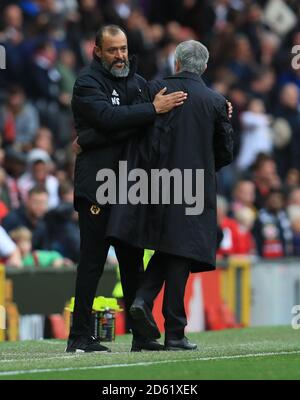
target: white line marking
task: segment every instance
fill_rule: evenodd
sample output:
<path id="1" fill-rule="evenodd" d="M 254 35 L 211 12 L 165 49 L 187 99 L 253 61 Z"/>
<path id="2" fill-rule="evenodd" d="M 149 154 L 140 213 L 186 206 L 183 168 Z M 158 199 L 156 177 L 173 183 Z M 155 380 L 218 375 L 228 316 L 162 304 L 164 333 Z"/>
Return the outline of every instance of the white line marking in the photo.
<path id="1" fill-rule="evenodd" d="M 28 355 L 32 356 L 32 355 L 36 356 L 40 356 L 43 357 L 49 355 L 51 355 L 51 353 L 44 352 L 44 353 L 27 352 L 20 352 L 22 351 L 15 353 L 7 353 L 5 352 L 1 353 L 0 351 L 0 356 L 21 356 Z M 55 354 L 55 352 L 52 353 Z"/>
<path id="2" fill-rule="evenodd" d="M 41 361 L 41 359 L 37 358 L 33 358 L 29 359 L 14 359 L 2 360 L 1 359 L 0 364 L 4 363 L 15 362 L 28 362 L 37 361 Z M 74 353 L 74 355 L 66 356 L 61 356 L 45 357 L 44 360 L 61 359 L 73 359 L 76 357 L 80 357 L 80 355 Z"/>
<path id="3" fill-rule="evenodd" d="M 68 355 L 63 355 L 64 353 L 61 355 L 46 357 L 50 354 L 48 353 L 28 353 L 28 355 L 35 355 L 38 357 L 34 358 L 26 358 L 8 359 L 4 359 L 0 360 L 0 365 L 1 367 L 1 363 L 12 362 L 26 362 L 39 361 L 43 361 L 39 358 L 39 356 L 43 356 L 43 360 L 60 359 L 67 359 L 82 358 L 83 355 L 87 356 L 94 355 L 98 352 L 94 352 L 88 353 L 82 352 L 75 352 L 73 353 L 68 353 Z M 3 353 L 4 356 L 16 356 L 21 355 L 18 353 Z M 125 351 L 121 352 L 113 352 L 114 355 L 115 354 L 128 354 L 128 351 Z M 106 352 L 108 353 L 104 352 L 100 355 L 111 355 L 112 353 Z M 23 357 L 24 353 L 22 353 Z"/>
<path id="4" fill-rule="evenodd" d="M 134 363 L 124 364 L 114 364 L 97 366 L 83 367 L 77 367 L 45 369 L 22 370 L 12 371 L 6 371 L 0 372 L 0 376 L 18 375 L 25 374 L 45 373 L 52 372 L 62 372 L 73 371 L 99 369 L 117 368 L 126 367 L 144 366 L 157 365 L 161 364 L 182 362 L 203 361 L 208 361 L 228 359 L 250 358 L 253 357 L 262 357 L 284 355 L 300 354 L 300 349 L 295 351 L 290 351 L 262 353 L 244 354 L 228 356 L 210 357 L 201 357 L 186 359 L 165 360 Z"/>

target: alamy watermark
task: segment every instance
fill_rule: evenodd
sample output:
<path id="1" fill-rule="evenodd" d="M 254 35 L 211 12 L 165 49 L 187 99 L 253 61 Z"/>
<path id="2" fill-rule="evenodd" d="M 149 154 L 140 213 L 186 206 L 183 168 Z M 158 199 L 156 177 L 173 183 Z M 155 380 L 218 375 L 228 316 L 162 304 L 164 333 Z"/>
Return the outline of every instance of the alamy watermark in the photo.
<path id="1" fill-rule="evenodd" d="M 5 328 L 6 330 L 6 312 L 4 306 L 1 306 L 0 304 L 0 329 L 4 330 Z"/>
<path id="2" fill-rule="evenodd" d="M 186 205 L 185 210 L 185 215 L 201 215 L 204 209 L 204 169 L 185 169 L 181 170 L 177 168 L 171 170 L 165 169 L 151 169 L 149 173 L 145 169 L 137 168 L 128 171 L 127 161 L 120 161 L 119 166 L 118 175 L 113 169 L 103 169 L 99 170 L 96 176 L 96 181 L 101 183 L 97 190 L 96 195 L 97 202 L 101 205 L 108 204 L 130 204 L 134 205 L 141 204 L 169 204 Z M 133 183 L 128 190 L 128 183 Z"/>
<path id="3" fill-rule="evenodd" d="M 0 70 L 6 69 L 6 50 L 4 46 L 2 45 L 0 45 Z"/>
<path id="4" fill-rule="evenodd" d="M 292 59 L 292 63 L 291 64 L 293 69 L 297 70 L 300 69 L 300 45 L 294 45 L 292 49 L 292 54 L 296 54 L 295 55 Z"/>
<path id="5" fill-rule="evenodd" d="M 292 308 L 291 313 L 296 316 L 292 317 L 291 325 L 293 329 L 300 329 L 300 305 L 294 305 Z"/>

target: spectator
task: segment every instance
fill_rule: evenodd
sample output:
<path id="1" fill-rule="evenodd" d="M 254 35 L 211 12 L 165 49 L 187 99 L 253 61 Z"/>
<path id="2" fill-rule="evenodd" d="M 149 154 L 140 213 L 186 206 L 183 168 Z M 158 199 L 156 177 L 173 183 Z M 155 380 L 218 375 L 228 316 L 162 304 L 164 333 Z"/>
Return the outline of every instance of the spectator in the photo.
<path id="1" fill-rule="evenodd" d="M 244 33 L 249 40 L 253 51 L 253 54 L 257 57 L 260 49 L 263 45 L 264 36 L 265 32 L 265 27 L 263 23 L 263 15 L 261 6 L 258 2 L 254 2 L 248 4 L 245 8 L 245 21 L 240 28 L 240 31 Z"/>
<path id="2" fill-rule="evenodd" d="M 68 95 L 68 99 L 64 101 L 65 104 L 70 105 L 71 97 L 73 89 L 74 84 L 76 79 L 75 69 L 76 63 L 75 54 L 71 50 L 67 49 L 62 49 L 59 54 L 59 60 L 58 58 L 57 68 L 61 76 L 61 79 L 59 83 L 61 95 L 62 97 L 62 94 L 66 96 Z"/>
<path id="3" fill-rule="evenodd" d="M 288 195 L 288 202 L 287 200 L 288 206 L 299 206 L 300 208 L 300 186 L 293 188 Z"/>
<path id="4" fill-rule="evenodd" d="M 256 214 L 252 208 L 246 207 L 242 207 L 235 212 L 234 216 L 238 224 L 237 241 L 234 251 L 234 254 L 252 255 L 255 254 L 256 249 L 255 242 L 253 236 L 251 232 L 254 224 Z"/>
<path id="5" fill-rule="evenodd" d="M 59 202 L 58 189 L 59 184 L 58 180 L 55 176 L 50 173 L 52 163 L 50 157 L 44 150 L 40 149 L 33 149 L 28 155 L 28 172 L 22 175 L 18 181 L 19 190 L 20 190 L 23 200 L 26 200 L 28 192 L 31 188 L 37 185 L 45 187 L 47 191 L 49 196 L 48 201 L 49 208 L 53 208 L 57 206 Z"/>
<path id="6" fill-rule="evenodd" d="M 132 11 L 133 11 L 132 0 L 113 0 L 106 2 L 104 9 L 104 14 L 105 18 L 111 21 L 111 23 L 116 24 L 123 27 L 127 19 L 130 18 Z M 90 0 L 88 1 L 84 1 L 92 3 L 92 1 Z M 96 3 L 96 1 L 93 2 Z"/>
<path id="7" fill-rule="evenodd" d="M 6 216 L 9 211 L 11 207 L 11 200 L 10 196 L 9 189 L 6 182 L 6 174 L 5 170 L 1 167 L 0 168 L 0 222 Z"/>
<path id="8" fill-rule="evenodd" d="M 233 190 L 233 198 L 232 200 L 231 209 L 234 215 L 239 209 L 246 207 L 251 209 L 255 212 L 255 205 L 254 207 L 255 199 L 255 187 L 254 183 L 250 180 L 241 180 L 236 183 L 236 184 Z"/>
<path id="9" fill-rule="evenodd" d="M 253 234 L 255 238 L 258 254 L 264 258 L 280 258 L 286 256 L 291 256 L 293 252 L 292 244 L 293 236 L 289 219 L 284 207 L 284 196 L 282 191 L 277 189 L 272 189 L 268 194 L 265 201 L 265 207 L 259 211 L 253 230 Z"/>
<path id="10" fill-rule="evenodd" d="M 47 126 L 56 134 L 58 134 L 59 128 L 57 125 L 59 109 L 59 105 L 58 101 L 60 93 L 60 84 L 61 76 L 56 66 L 57 58 L 57 52 L 55 47 L 51 42 L 47 41 L 39 44 L 34 53 L 30 64 L 28 68 L 28 84 L 27 89 L 31 96 L 34 100 L 39 112 L 42 124 Z"/>
<path id="11" fill-rule="evenodd" d="M 177 45 L 175 41 L 170 39 L 166 39 L 164 45 L 160 51 L 159 63 L 157 64 L 158 70 L 156 74 L 156 79 L 163 79 L 164 77 L 172 75 L 174 72 L 174 52 Z"/>
<path id="12" fill-rule="evenodd" d="M 128 45 L 131 52 L 137 56 L 139 60 L 138 67 L 138 72 L 146 79 L 151 79 L 155 74 L 157 70 L 157 63 L 156 56 L 154 59 L 153 55 L 157 50 L 157 44 L 154 40 L 150 25 L 140 10 L 135 10 L 131 12 L 131 13 L 126 22 L 126 28 L 128 40 Z"/>
<path id="13" fill-rule="evenodd" d="M 3 228 L 4 227 L 0 226 L 0 262 L 13 267 L 20 268 L 22 267 L 22 263 L 21 256 L 19 250 L 15 244 L 11 239 L 7 233 Z"/>
<path id="14" fill-rule="evenodd" d="M 22 31 L 23 27 L 23 19 L 22 10 L 16 4 L 12 4 L 7 6 L 4 11 L 4 19 L 6 30 L 9 30 L 14 29 L 20 31 Z"/>
<path id="15" fill-rule="evenodd" d="M 280 94 L 280 105 L 276 115 L 287 120 L 291 130 L 291 138 L 288 144 L 282 149 L 275 152 L 275 159 L 278 165 L 280 176 L 285 177 L 287 171 L 291 168 L 295 168 L 300 169 L 300 114 L 298 109 L 299 103 L 299 89 L 295 84 L 289 83 L 282 87 Z"/>
<path id="16" fill-rule="evenodd" d="M 293 235 L 293 255 L 299 257 L 300 255 L 300 205 L 292 205 L 288 207 L 288 213 L 291 224 L 292 231 Z"/>
<path id="17" fill-rule="evenodd" d="M 29 90 L 33 98 L 37 100 L 37 105 L 40 111 L 46 111 L 45 107 L 50 106 L 54 107 L 57 102 L 57 98 L 59 94 L 59 84 L 61 77 L 55 65 L 57 61 L 57 52 L 55 46 L 50 42 L 42 42 L 36 49 L 33 55 L 29 78 L 30 78 L 29 84 L 31 85 Z"/>
<path id="18" fill-rule="evenodd" d="M 22 258 L 22 266 L 26 268 L 27 267 L 47 268 L 51 267 L 56 268 L 60 268 L 66 265 L 70 265 L 72 264 L 69 259 L 64 259 L 61 254 L 56 251 L 42 250 L 32 250 L 32 234 L 29 229 L 24 227 L 20 227 L 10 232 L 10 235 L 16 244 L 18 248 Z"/>
<path id="19" fill-rule="evenodd" d="M 274 71 L 271 67 L 267 68 L 268 67 L 262 67 L 255 71 L 253 76 L 250 82 L 250 87 L 249 92 L 253 97 L 261 99 L 264 102 L 267 112 L 272 113 L 274 109 L 277 104 L 276 79 L 276 75 Z"/>
<path id="20" fill-rule="evenodd" d="M 36 138 L 34 144 L 34 148 L 42 149 L 44 151 L 51 157 L 55 156 L 54 155 L 54 149 L 53 136 L 51 131 L 46 127 L 40 127 L 40 129 L 38 130 Z"/>
<path id="21" fill-rule="evenodd" d="M 265 113 L 265 109 L 263 101 L 258 99 L 251 99 L 247 111 L 243 112 L 241 116 L 242 131 L 241 148 L 237 160 L 237 166 L 241 171 L 246 170 L 253 164 L 256 159 L 258 154 L 261 153 L 270 154 L 272 150 L 272 138 L 270 130 L 270 117 Z"/>
<path id="22" fill-rule="evenodd" d="M 59 117 L 58 126 L 59 124 L 59 129 L 58 133 L 55 138 L 56 144 L 58 148 L 63 148 L 70 143 L 71 139 L 72 129 L 71 130 L 72 124 L 71 100 L 73 88 L 75 81 L 76 77 L 75 70 L 76 61 L 74 52 L 67 49 L 62 49 L 59 54 L 59 57 L 57 65 L 57 69 L 60 74 L 61 78 L 59 82 L 59 90 L 60 88 L 59 101 L 60 111 L 58 117 Z"/>
<path id="23" fill-rule="evenodd" d="M 32 146 L 32 144 L 36 136 L 37 130 L 39 126 L 39 117 L 36 110 L 26 99 L 24 91 L 21 87 L 14 86 L 9 89 L 7 96 L 6 104 L 0 108 L 0 131 L 2 135 L 2 139 L 3 145 L 12 144 L 21 151 L 28 151 Z"/>
<path id="24" fill-rule="evenodd" d="M 217 217 L 218 225 L 222 229 L 223 237 L 220 243 L 219 248 L 217 252 L 218 257 L 228 256 L 237 253 L 238 235 L 239 229 L 237 221 L 227 216 L 229 208 L 228 203 L 224 197 L 218 195 L 217 200 Z"/>
<path id="25" fill-rule="evenodd" d="M 103 23 L 103 17 L 101 12 L 101 8 L 99 8 L 97 4 L 97 0 L 78 0 L 80 16 L 80 23 L 79 21 L 81 35 L 87 33 L 94 34 L 99 28 Z"/>
<path id="26" fill-rule="evenodd" d="M 260 44 L 259 52 L 260 64 L 266 67 L 271 67 L 274 62 L 276 58 L 277 52 L 279 50 L 280 42 L 278 35 L 272 32 L 264 31 L 261 36 L 261 40 L 256 43 Z"/>
<path id="27" fill-rule="evenodd" d="M 19 208 L 21 200 L 21 196 L 18 185 L 18 180 L 20 176 L 24 173 L 26 166 L 26 158 L 22 153 L 17 151 L 13 148 L 7 148 L 5 151 L 5 158 L 3 166 L 6 172 L 6 177 L 5 182 L 7 189 L 8 187 L 10 202 L 11 200 L 11 209 Z"/>
<path id="28" fill-rule="evenodd" d="M 73 204 L 73 186 L 70 182 L 66 181 L 61 183 L 59 188 L 60 204 L 55 208 L 51 210 L 46 214 L 45 219 L 47 230 L 47 235 L 49 242 L 49 248 L 58 251 L 59 253 L 75 262 L 79 262 L 80 236 L 78 222 L 78 214 L 74 211 Z"/>
<path id="29" fill-rule="evenodd" d="M 17 209 L 12 211 L 3 219 L 2 224 L 4 229 L 9 232 L 19 227 L 27 227 L 33 235 L 33 249 L 43 249 L 47 248 L 46 226 L 43 218 L 48 208 L 48 193 L 44 188 L 34 187 L 29 192 L 26 201 Z"/>
<path id="30" fill-rule="evenodd" d="M 230 70 L 237 78 L 241 82 L 250 80 L 252 76 L 254 68 L 256 65 L 254 61 L 254 55 L 248 37 L 244 35 L 238 35 L 235 39 L 232 48 L 232 55 L 231 60 L 228 65 Z"/>
<path id="31" fill-rule="evenodd" d="M 6 53 L 6 62 L 7 68 L 3 71 L 1 71 L 0 78 L 0 82 L 6 87 L 12 84 L 23 84 L 23 77 L 22 75 L 24 67 L 23 53 L 24 35 L 23 16 L 21 8 L 16 4 L 8 4 L 3 11 L 3 28 L 2 35 L 0 35 L 0 41 L 5 45 Z"/>
<path id="32" fill-rule="evenodd" d="M 267 196 L 271 189 L 280 187 L 281 184 L 277 172 L 276 164 L 272 157 L 263 154 L 259 154 L 254 165 L 253 178 L 256 190 L 256 196 L 255 205 L 258 210 L 264 206 L 266 196 Z"/>
<path id="33" fill-rule="evenodd" d="M 291 168 L 287 173 L 286 178 L 284 184 L 285 190 L 289 192 L 290 191 L 300 186 L 300 172 L 299 170 L 295 168 Z"/>

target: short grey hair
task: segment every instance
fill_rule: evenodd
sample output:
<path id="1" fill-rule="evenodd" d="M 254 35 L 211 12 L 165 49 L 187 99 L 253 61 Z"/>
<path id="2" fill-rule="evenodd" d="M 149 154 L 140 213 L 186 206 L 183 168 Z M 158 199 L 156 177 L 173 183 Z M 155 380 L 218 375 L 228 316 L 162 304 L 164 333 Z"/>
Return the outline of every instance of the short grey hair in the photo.
<path id="1" fill-rule="evenodd" d="M 180 71 L 186 71 L 202 75 L 205 70 L 209 57 L 209 52 L 207 48 L 201 43 L 197 41 L 193 40 L 189 40 L 181 43 L 176 47 L 175 52 L 175 63 L 178 62 L 180 66 Z"/>

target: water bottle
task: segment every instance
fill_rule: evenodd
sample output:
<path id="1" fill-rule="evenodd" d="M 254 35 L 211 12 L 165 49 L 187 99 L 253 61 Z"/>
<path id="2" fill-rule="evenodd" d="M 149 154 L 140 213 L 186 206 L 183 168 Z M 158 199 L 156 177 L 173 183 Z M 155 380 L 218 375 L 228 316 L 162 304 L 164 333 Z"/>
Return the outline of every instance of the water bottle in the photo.
<path id="1" fill-rule="evenodd" d="M 101 330 L 100 335 L 100 340 L 102 341 L 106 341 L 110 342 L 110 341 L 114 340 L 114 313 L 108 308 L 106 308 L 103 313 L 101 320 L 100 329 Z"/>

